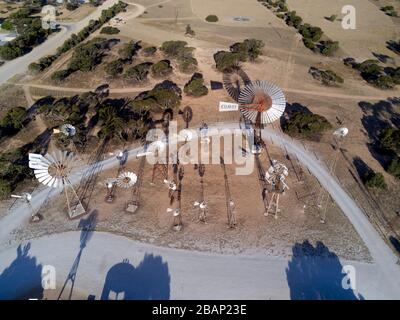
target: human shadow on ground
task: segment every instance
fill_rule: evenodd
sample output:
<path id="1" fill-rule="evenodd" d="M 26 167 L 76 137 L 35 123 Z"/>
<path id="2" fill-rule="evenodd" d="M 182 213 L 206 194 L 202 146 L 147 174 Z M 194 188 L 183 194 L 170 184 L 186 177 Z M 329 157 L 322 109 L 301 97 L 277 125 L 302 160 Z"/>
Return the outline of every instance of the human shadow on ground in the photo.
<path id="1" fill-rule="evenodd" d="M 0 300 L 13 300 L 18 299 L 22 300 L 33 299 L 43 299 L 42 274 L 42 265 L 37 263 L 37 259 L 29 255 L 29 251 L 31 246 L 28 242 L 25 246 L 19 245 L 17 249 L 17 257 L 0 275 Z"/>
<path id="2" fill-rule="evenodd" d="M 290 290 L 290 296 L 292 300 L 358 300 L 364 298 L 360 295 L 356 295 L 351 288 L 345 290 L 342 286 L 342 282 L 346 274 L 342 272 L 342 265 L 337 255 L 331 251 L 321 242 L 316 242 L 315 248 L 307 239 L 302 243 L 297 243 L 292 247 L 293 256 L 286 269 L 286 274 L 288 283 Z"/>
<path id="3" fill-rule="evenodd" d="M 101 296 L 101 300 L 170 300 L 170 276 L 167 262 L 163 262 L 162 257 L 151 254 L 145 254 L 144 258 L 136 268 L 126 259 L 110 268 L 107 274 Z"/>
<path id="4" fill-rule="evenodd" d="M 70 290 L 68 294 L 67 299 L 71 300 L 74 288 L 76 277 L 78 270 L 80 261 L 83 251 L 90 240 L 92 236 L 94 230 L 97 223 L 97 218 L 98 214 L 95 209 L 87 218 L 82 218 L 79 222 L 78 228 L 81 229 L 80 238 L 80 249 L 76 257 L 68 275 L 60 292 L 58 298 L 58 300 L 62 299 L 63 293 L 67 286 L 70 281 Z"/>

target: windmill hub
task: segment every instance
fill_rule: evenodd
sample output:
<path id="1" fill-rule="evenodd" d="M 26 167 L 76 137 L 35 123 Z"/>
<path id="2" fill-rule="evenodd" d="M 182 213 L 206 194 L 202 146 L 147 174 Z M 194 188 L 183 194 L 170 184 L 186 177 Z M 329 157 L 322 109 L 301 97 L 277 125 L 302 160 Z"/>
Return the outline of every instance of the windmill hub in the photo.
<path id="1" fill-rule="evenodd" d="M 272 99 L 269 95 L 264 92 L 260 91 L 258 91 L 257 93 L 256 91 L 253 101 L 254 106 L 255 104 L 255 109 L 259 112 L 264 112 L 271 108 L 272 106 Z"/>

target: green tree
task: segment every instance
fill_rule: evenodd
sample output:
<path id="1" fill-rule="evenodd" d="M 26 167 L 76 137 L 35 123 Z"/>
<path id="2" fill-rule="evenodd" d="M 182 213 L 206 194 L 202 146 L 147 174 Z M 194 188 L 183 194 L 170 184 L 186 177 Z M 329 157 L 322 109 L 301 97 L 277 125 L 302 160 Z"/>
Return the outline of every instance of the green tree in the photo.
<path id="1" fill-rule="evenodd" d="M 105 70 L 108 75 L 112 77 L 115 77 L 123 72 L 123 63 L 121 59 L 117 59 L 106 64 L 105 66 Z"/>
<path id="2" fill-rule="evenodd" d="M 147 79 L 148 74 L 150 69 L 152 65 L 152 63 L 147 62 L 145 63 L 141 63 L 127 69 L 124 75 L 125 78 L 129 80 L 133 80 L 136 82 L 141 82 Z"/>
<path id="3" fill-rule="evenodd" d="M 184 91 L 187 95 L 197 97 L 203 96 L 208 94 L 208 89 L 204 84 L 204 80 L 202 75 L 198 73 L 195 73 L 189 82 L 185 84 L 184 89 Z"/>
<path id="4" fill-rule="evenodd" d="M 369 188 L 376 189 L 387 189 L 387 185 L 383 176 L 382 173 L 376 173 L 371 170 L 366 176 L 364 179 L 364 181 L 365 185 Z"/>
<path id="5" fill-rule="evenodd" d="M 219 19 L 218 16 L 214 15 L 209 15 L 204 19 L 208 22 L 212 22 L 213 23 L 218 22 Z"/>
<path id="6" fill-rule="evenodd" d="M 23 126 L 24 121 L 25 121 L 27 116 L 27 112 L 25 108 L 21 107 L 14 107 L 7 112 L 1 121 L 0 125 L 5 128 L 16 129 L 21 129 Z"/>
<path id="7" fill-rule="evenodd" d="M 173 69 L 171 65 L 170 66 L 170 61 L 166 60 L 162 60 L 152 65 L 151 70 L 153 75 L 157 77 L 164 77 L 172 73 Z"/>

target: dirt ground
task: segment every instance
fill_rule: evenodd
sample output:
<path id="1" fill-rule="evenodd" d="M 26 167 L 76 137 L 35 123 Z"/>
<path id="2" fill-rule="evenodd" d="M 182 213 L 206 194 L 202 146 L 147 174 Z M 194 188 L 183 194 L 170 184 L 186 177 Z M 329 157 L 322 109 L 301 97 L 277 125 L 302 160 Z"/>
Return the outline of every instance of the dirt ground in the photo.
<path id="1" fill-rule="evenodd" d="M 400 235 L 400 219 L 395 213 L 400 206 L 399 182 L 385 172 L 381 164 L 372 154 L 368 146 L 371 141 L 371 131 L 376 129 L 365 121 L 371 114 L 361 108 L 360 101 L 375 102 L 400 95 L 400 89 L 383 91 L 370 86 L 353 70 L 343 65 L 341 58 L 350 55 L 360 60 L 374 57 L 373 53 L 388 54 L 397 64 L 399 58 L 385 48 L 385 41 L 398 38 L 400 30 L 396 21 L 383 13 L 371 2 L 358 0 L 329 2 L 324 1 L 287 1 L 291 10 L 295 10 L 307 22 L 321 27 L 329 37 L 340 42 L 341 51 L 336 57 L 326 57 L 313 53 L 304 47 L 296 32 L 256 1 L 232 0 L 233 5 L 224 6 L 221 0 L 161 1 L 131 0 L 148 7 L 141 18 L 129 20 L 118 28 L 122 31 L 116 36 L 123 42 L 133 39 L 157 46 L 167 40 L 183 40 L 196 49 L 194 53 L 207 85 L 211 80 L 222 81 L 222 74 L 216 71 L 212 57 L 215 52 L 228 49 L 231 44 L 251 37 L 265 41 L 264 54 L 254 63 L 243 63 L 243 68 L 252 80 L 260 79 L 273 82 L 282 87 L 290 107 L 296 103 L 326 117 L 335 127 L 346 126 L 351 130 L 343 145 L 344 152 L 337 164 L 336 174 L 341 183 L 371 218 Z M 222 169 L 218 166 L 207 166 L 205 179 L 206 197 L 210 204 L 209 222 L 204 225 L 196 221 L 196 211 L 191 208 L 199 193 L 199 180 L 192 166 L 185 167 L 185 177 L 183 181 L 183 213 L 184 228 L 179 234 L 171 231 L 172 217 L 165 212 L 168 200 L 165 184 L 150 186 L 151 167 L 146 165 L 142 207 L 135 215 L 124 213 L 124 203 L 129 197 L 129 192 L 119 190 L 114 205 L 104 203 L 105 190 L 102 180 L 116 174 L 116 170 L 104 172 L 99 179 L 89 210 L 97 210 L 100 218 L 97 228 L 127 235 L 135 239 L 162 245 L 225 252 L 253 251 L 262 250 L 273 255 L 288 255 L 293 241 L 322 241 L 340 256 L 352 259 L 368 259 L 368 253 L 349 222 L 335 205 L 329 202 L 325 224 L 319 223 L 320 213 L 310 207 L 303 210 L 303 204 L 297 196 L 317 187 L 314 177 L 308 176 L 305 183 L 296 183 L 294 171 L 290 172 L 289 183 L 292 187 L 283 197 L 282 211 L 278 220 L 263 215 L 256 173 L 246 177 L 238 177 L 233 174 L 233 166 L 228 166 L 232 194 L 237 204 L 238 229 L 227 230 Z M 91 89 L 107 81 L 118 95 L 131 97 L 140 91 L 147 90 L 161 80 L 149 77 L 149 81 L 138 86 L 125 82 L 121 78 L 114 80 L 106 79 L 102 64 L 92 72 L 75 74 L 62 84 L 54 84 L 49 78 L 53 71 L 65 68 L 70 55 L 64 55 L 44 74 L 26 80 L 27 83 L 43 85 L 38 95 L 52 94 L 54 87 L 63 93 L 63 89 L 86 88 Z M 217 112 L 218 101 L 232 101 L 225 90 L 216 90 L 201 98 L 183 97 L 181 108 L 189 104 L 195 113 L 191 126 L 197 126 L 203 118 L 208 122 L 237 120 L 237 114 Z M 68 221 L 60 209 L 65 207 L 59 198 L 44 211 L 45 220 L 16 233 L 16 239 L 35 237 L 42 234 L 76 229 L 79 221 Z M 384 174 L 390 190 L 384 192 L 371 192 L 362 187 L 353 160 L 357 155 L 371 168 Z M 334 70 L 346 80 L 340 87 L 323 87 L 307 73 L 311 66 Z M 341 6 L 352 3 L 357 9 L 357 30 L 341 30 L 340 21 L 330 22 L 323 18 L 336 13 L 340 19 Z M 304 142 L 329 164 L 332 159 L 332 133 L 327 133 L 320 142 Z M 190 77 L 175 71 L 171 79 L 182 87 Z M 399 106 L 393 104 L 392 113 L 373 115 L 387 121 L 399 112 Z M 214 24 L 205 22 L 204 17 L 209 14 L 218 14 L 220 21 Z M 188 23 L 197 34 L 191 39 L 183 34 Z M 158 52 L 154 58 L 149 59 L 139 55 L 133 63 L 162 59 Z M 105 57 L 104 62 L 114 59 L 120 43 Z M 246 22 L 235 22 L 231 18 L 238 15 L 251 18 Z M 126 169 L 137 171 L 138 161 L 130 161 Z M 282 152 L 274 149 L 272 153 L 284 162 Z M 263 164 L 267 163 L 264 155 Z"/>
<path id="2" fill-rule="evenodd" d="M 280 198 L 281 208 L 278 219 L 263 216 L 264 208 L 256 167 L 250 176 L 238 176 L 234 174 L 235 165 L 226 165 L 231 195 L 236 205 L 237 229 L 227 229 L 226 199 L 222 166 L 215 164 L 206 165 L 204 180 L 204 197 L 208 204 L 207 223 L 198 222 L 198 211 L 192 204 L 200 198 L 200 179 L 197 172 L 192 165 L 185 165 L 182 192 L 183 229 L 179 232 L 172 230 L 173 216 L 165 211 L 169 206 L 168 189 L 159 177 L 154 186 L 150 184 L 153 167 L 146 162 L 141 191 L 141 203 L 137 213 L 131 214 L 124 211 L 125 205 L 131 196 L 131 190 L 116 189 L 114 202 L 110 204 L 105 202 L 106 190 L 104 183 L 106 178 L 115 177 L 118 173 L 117 168 L 101 172 L 97 180 L 88 204 L 88 212 L 95 212 L 99 215 L 96 230 L 113 232 L 127 236 L 137 240 L 165 246 L 223 253 L 250 253 L 261 252 L 275 256 L 290 256 L 293 243 L 307 239 L 311 242 L 322 241 L 340 256 L 348 259 L 369 260 L 369 254 L 356 232 L 337 206 L 328 200 L 325 225 L 320 223 L 322 213 L 316 207 L 316 197 L 307 196 L 313 190 L 317 196 L 321 191 L 317 182 L 306 173 L 303 182 L 297 180 L 294 170 L 301 170 L 296 162 L 291 168 L 287 182 L 290 187 Z M 67 220 L 64 200 L 62 196 L 50 203 L 40 211 L 44 218 L 40 223 L 29 225 L 26 229 L 17 231 L 15 235 L 17 241 L 50 233 L 77 229 L 78 220 Z M 290 165 L 280 149 L 270 145 L 269 150 L 271 157 Z M 128 160 L 124 170 L 137 172 L 140 161 L 132 158 Z M 266 153 L 260 157 L 264 169 L 269 168 Z M 170 166 L 170 178 L 173 173 Z"/>

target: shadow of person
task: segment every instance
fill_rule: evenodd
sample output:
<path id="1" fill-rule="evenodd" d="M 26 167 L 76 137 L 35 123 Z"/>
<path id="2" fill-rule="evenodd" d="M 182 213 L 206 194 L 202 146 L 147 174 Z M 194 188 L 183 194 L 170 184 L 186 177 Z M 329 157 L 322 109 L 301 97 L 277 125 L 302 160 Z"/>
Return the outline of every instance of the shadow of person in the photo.
<path id="1" fill-rule="evenodd" d="M 360 295 L 356 295 L 351 288 L 347 289 L 343 288 L 342 282 L 346 275 L 345 273 L 342 273 L 342 266 L 337 255 L 329 250 L 322 242 L 317 242 L 315 247 L 307 240 L 302 243 L 297 243 L 292 247 L 293 256 L 286 269 L 286 274 L 288 283 L 290 290 L 290 298 L 293 300 L 358 300 L 364 298 Z"/>
<path id="2" fill-rule="evenodd" d="M 78 229 L 81 229 L 80 238 L 80 249 L 76 257 L 68 275 L 60 292 L 58 298 L 60 300 L 65 289 L 69 281 L 71 284 L 70 290 L 68 296 L 69 301 L 72 297 L 72 294 L 74 289 L 75 281 L 79 266 L 80 261 L 83 251 L 87 244 L 90 240 L 94 231 L 97 221 L 98 214 L 95 209 L 86 219 L 81 219 L 78 225 Z"/>
<path id="3" fill-rule="evenodd" d="M 17 249 L 17 258 L 0 274 L 0 300 L 6 300 L 15 299 L 26 300 L 30 298 L 35 299 L 43 299 L 42 274 L 42 265 L 37 263 L 36 258 L 29 255 L 29 251 L 31 246 L 29 243 L 24 246 L 19 245 Z"/>
<path id="4" fill-rule="evenodd" d="M 101 296 L 101 300 L 169 300 L 170 296 L 170 276 L 167 263 L 162 261 L 162 257 L 151 254 L 145 254 L 144 259 L 136 268 L 126 260 L 111 267 L 107 273 L 103 289 Z"/>

